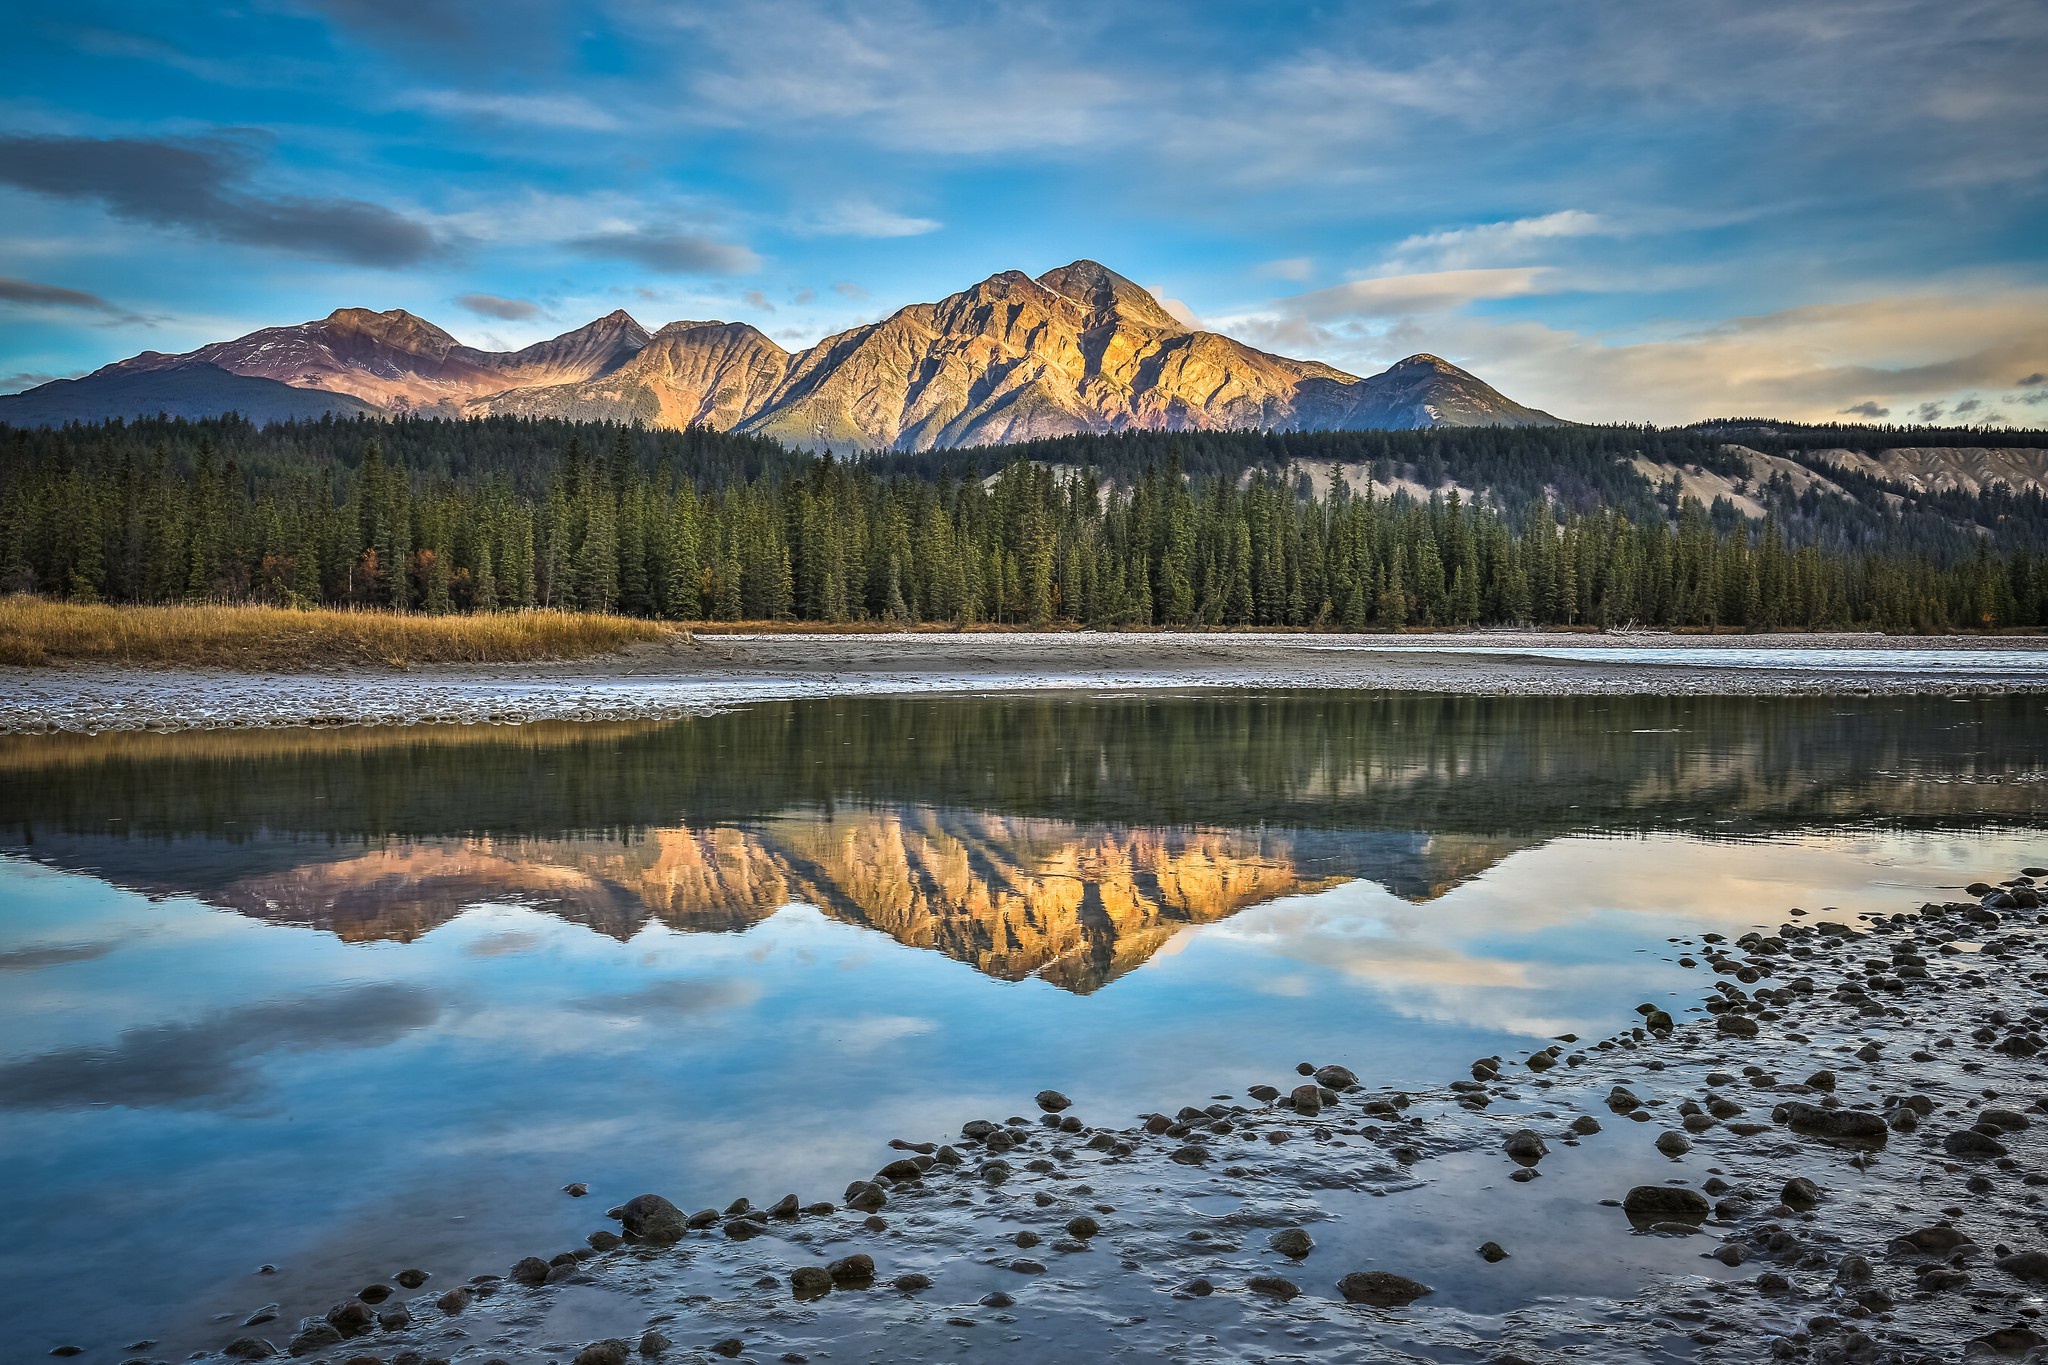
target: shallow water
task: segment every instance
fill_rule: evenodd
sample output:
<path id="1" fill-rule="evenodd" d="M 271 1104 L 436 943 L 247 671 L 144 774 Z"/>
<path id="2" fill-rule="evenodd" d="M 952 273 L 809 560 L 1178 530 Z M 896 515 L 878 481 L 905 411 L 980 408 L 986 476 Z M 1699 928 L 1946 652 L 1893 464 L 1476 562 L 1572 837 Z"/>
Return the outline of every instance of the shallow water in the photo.
<path id="1" fill-rule="evenodd" d="M 287 1320 L 410 1263 L 454 1280 L 581 1237 L 610 1203 L 649 1188 L 692 1208 L 738 1196 L 826 1198 L 879 1164 L 887 1137 L 938 1138 L 970 1116 L 1021 1112 L 1036 1089 L 1057 1085 L 1093 1114 L 1128 1114 L 1283 1077 L 1299 1058 L 1345 1062 L 1370 1083 L 1440 1083 L 1473 1056 L 1613 1029 L 1639 999 L 1691 999 L 1703 983 L 1668 959 L 1668 935 L 1778 923 L 1789 906 L 1896 910 L 2041 857 L 2048 739 L 2041 701 L 1506 699 L 1211 693 L 1207 696 L 787 701 L 665 725 L 19 738 L 0 741 L 0 989 L 1 1339 L 40 1352 L 69 1341 L 110 1362 L 142 1336 L 164 1357 L 220 1344 L 252 1309 L 276 1301 Z"/>

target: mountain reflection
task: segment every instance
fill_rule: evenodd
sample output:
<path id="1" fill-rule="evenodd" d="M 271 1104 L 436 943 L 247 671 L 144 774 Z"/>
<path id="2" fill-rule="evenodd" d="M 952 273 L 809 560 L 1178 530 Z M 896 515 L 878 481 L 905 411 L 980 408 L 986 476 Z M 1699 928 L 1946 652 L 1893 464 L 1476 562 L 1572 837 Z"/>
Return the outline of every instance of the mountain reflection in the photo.
<path id="1" fill-rule="evenodd" d="M 1278 898 L 1361 877 L 1423 902 L 1520 849 L 1586 831 L 1693 830 L 1709 834 L 2039 820 L 2048 738 L 2033 701 L 1513 699 L 1283 694 L 1184 697 L 803 701 L 664 725 L 17 738 L 0 743 L 0 841 L 36 860 L 153 894 L 187 894 L 261 920 L 317 927 L 351 941 L 412 941 L 481 902 L 519 901 L 624 941 L 652 921 L 693 933 L 744 930 L 794 900 L 1009 981 L 1034 976 L 1085 993 L 1144 963 L 1178 932 Z"/>

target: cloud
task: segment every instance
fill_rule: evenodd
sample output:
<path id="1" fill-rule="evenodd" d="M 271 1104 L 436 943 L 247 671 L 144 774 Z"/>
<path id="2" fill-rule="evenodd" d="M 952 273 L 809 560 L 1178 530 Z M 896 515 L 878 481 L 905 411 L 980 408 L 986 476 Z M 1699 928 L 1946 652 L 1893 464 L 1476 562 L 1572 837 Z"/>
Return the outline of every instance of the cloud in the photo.
<path id="1" fill-rule="evenodd" d="M 849 281 L 840 281 L 831 285 L 832 292 L 850 301 L 861 302 L 871 299 L 871 293 L 865 286 Z"/>
<path id="2" fill-rule="evenodd" d="M 595 233 L 567 241 L 568 248 L 585 256 L 626 260 L 657 272 L 682 275 L 734 275 L 751 273 L 760 267 L 760 259 L 747 247 L 718 241 L 708 236 L 641 228 Z"/>
<path id="3" fill-rule="evenodd" d="M 0 951 L 0 971 L 27 971 L 99 958 L 111 952 L 115 945 L 109 942 L 19 948 Z"/>
<path id="4" fill-rule="evenodd" d="M 1984 407 L 1980 398 L 1970 397 L 1955 404 L 1951 410 L 1952 415 L 1960 417 L 1980 411 Z"/>
<path id="5" fill-rule="evenodd" d="M 2033 387 L 2048 384 L 2048 373 L 2036 371 L 2021 378 L 2017 383 L 2020 387 Z"/>
<path id="6" fill-rule="evenodd" d="M 812 235 L 889 239 L 925 235 L 939 230 L 945 225 L 938 220 L 904 215 L 883 209 L 865 199 L 854 198 L 842 201 L 825 211 L 800 221 L 798 231 Z"/>
<path id="7" fill-rule="evenodd" d="M 63 375 L 41 372 L 18 372 L 0 377 L 0 393 L 13 393 L 36 387 L 60 378 L 78 378 L 83 371 Z"/>
<path id="8" fill-rule="evenodd" d="M 1933 401 L 1929 401 L 1919 405 L 1914 414 L 1917 420 L 1922 423 L 1931 423 L 1943 416 L 1945 409 L 1943 404 Z"/>
<path id="9" fill-rule="evenodd" d="M 490 934 L 467 943 L 462 950 L 466 956 L 487 958 L 522 954 L 542 944 L 542 936 L 532 931 L 512 929 Z"/>
<path id="10" fill-rule="evenodd" d="M 1890 416 L 1892 410 L 1873 401 L 1866 401 L 1840 410 L 1838 415 L 1852 415 L 1874 420 Z"/>
<path id="11" fill-rule="evenodd" d="M 624 126 L 618 116 L 581 97 L 561 94 L 501 94 L 448 90 L 427 90 L 410 93 L 399 102 L 401 107 L 454 116 L 475 118 L 491 122 L 519 123 L 576 131 L 601 132 L 617 131 Z"/>
<path id="12" fill-rule="evenodd" d="M 275 1000 L 221 1010 L 189 1023 L 145 1026 L 124 1031 L 111 1044 L 60 1049 L 0 1066 L 0 1108 L 65 1109 L 97 1107 L 208 1109 L 247 1105 L 258 1098 L 262 1089 L 261 1061 L 267 1054 L 327 1048 L 376 1048 L 436 1022 L 443 1007 L 431 991 L 418 986 L 379 982 L 292 1000 Z"/>
<path id="13" fill-rule="evenodd" d="M 503 297 L 485 293 L 469 293 L 457 296 L 455 302 L 465 309 L 479 316 L 511 321 L 530 319 L 541 314 L 540 306 L 527 300 Z"/>
<path id="14" fill-rule="evenodd" d="M 184 142 L 46 136 L 0 138 L 0 182 L 54 198 L 98 202 L 116 217 L 157 227 L 177 228 L 226 241 L 352 264 L 387 268 L 415 264 L 436 251 L 438 242 L 429 227 L 376 204 L 341 198 L 264 197 L 236 188 L 254 169 L 247 150 L 221 140 Z"/>
<path id="15" fill-rule="evenodd" d="M 816 290 L 806 287 L 797 289 L 792 296 L 792 302 L 799 306 L 808 305 L 816 299 Z"/>
<path id="16" fill-rule="evenodd" d="M 1614 230 L 1600 215 L 1573 209 L 1532 217 L 1410 236 L 1397 244 L 1390 255 L 1398 262 L 1424 263 L 1437 270 L 1455 270 L 1525 260 L 1530 252 L 1564 239 L 1613 234 Z"/>
<path id="17" fill-rule="evenodd" d="M 775 305 L 769 300 L 763 291 L 757 289 L 744 291 L 742 295 L 743 301 L 749 306 L 757 310 L 772 313 L 776 311 Z"/>
<path id="18" fill-rule="evenodd" d="M 1278 301 L 1274 308 L 1284 316 L 1318 320 L 1342 318 L 1388 318 L 1457 308 L 1480 300 L 1512 298 L 1550 292 L 1548 280 L 1552 272 L 1542 267 L 1501 267 L 1386 276 L 1358 280 Z"/>
<path id="19" fill-rule="evenodd" d="M 1312 259 L 1304 256 L 1278 259 L 1264 262 L 1254 267 L 1252 272 L 1255 277 L 1301 282 L 1308 280 L 1314 272 Z"/>
<path id="20" fill-rule="evenodd" d="M 1182 300 L 1161 295 L 1149 290 L 1153 293 L 1157 301 L 1165 312 L 1183 325 L 1193 330 L 1205 330 L 1205 325 L 1200 317 Z"/>
<path id="21" fill-rule="evenodd" d="M 761 988 L 753 982 L 729 979 L 668 978 L 655 980 L 635 990 L 606 995 L 576 998 L 568 1002 L 568 1007 L 583 1013 L 607 1016 L 638 1022 L 657 1016 L 682 1016 L 714 1013 L 747 1007 L 760 997 Z"/>
<path id="22" fill-rule="evenodd" d="M 83 291 L 0 276 L 0 301 L 39 306 L 67 307 L 110 312 L 120 311 L 100 296 Z"/>

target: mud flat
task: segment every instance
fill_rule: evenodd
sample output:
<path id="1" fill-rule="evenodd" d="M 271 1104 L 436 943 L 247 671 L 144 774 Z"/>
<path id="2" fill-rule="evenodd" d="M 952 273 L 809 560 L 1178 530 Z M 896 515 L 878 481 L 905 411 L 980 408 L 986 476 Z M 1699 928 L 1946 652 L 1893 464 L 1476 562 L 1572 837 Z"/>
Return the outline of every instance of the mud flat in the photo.
<path id="1" fill-rule="evenodd" d="M 590 1241 L 473 1277 L 393 1259 L 391 1277 L 317 1314 L 221 1326 L 212 1359 L 262 1359 L 274 1353 L 335 1362 L 850 1360 L 1232 1360 L 1870 1362 L 2048 1360 L 2048 1072 L 2044 1072 L 2048 930 L 2034 868 L 1962 901 L 1895 913 L 1790 912 L 1776 928 L 1671 941 L 1670 952 L 1703 974 L 1701 1004 L 1675 1019 L 1647 1004 L 1613 1036 L 1474 1061 L 1470 1075 L 1432 1092 L 1380 1092 L 1356 1086 L 1341 1057 L 1312 1059 L 1241 1096 L 1195 1096 L 1174 1114 L 1080 1115 L 1052 1090 L 1020 1102 L 1018 1115 L 965 1115 L 958 1131 L 876 1143 L 877 1175 L 841 1191 L 767 1192 L 761 1205 L 702 1192 L 564 1191 L 592 1204 Z"/>
<path id="2" fill-rule="evenodd" d="M 2048 639 L 1890 639 L 1872 636 L 1604 636 L 1501 632 L 1397 636 L 1047 633 L 778 634 L 678 637 L 598 659 L 543 664 L 281 673 L 92 666 L 0 669 L 0 733 L 285 726 L 667 719 L 759 700 L 812 696 L 1200 688 L 1318 688 L 1498 695 L 1983 695 L 2048 691 Z"/>

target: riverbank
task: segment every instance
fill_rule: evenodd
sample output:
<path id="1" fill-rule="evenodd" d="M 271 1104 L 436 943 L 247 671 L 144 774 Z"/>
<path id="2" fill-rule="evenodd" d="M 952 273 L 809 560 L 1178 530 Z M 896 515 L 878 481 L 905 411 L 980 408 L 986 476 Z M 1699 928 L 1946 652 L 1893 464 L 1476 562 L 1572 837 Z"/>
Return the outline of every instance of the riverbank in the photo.
<path id="1" fill-rule="evenodd" d="M 1194 1096 L 1174 1114 L 1083 1116 L 1052 1091 L 1019 1102 L 1020 1115 L 966 1115 L 959 1130 L 876 1144 L 877 1175 L 838 1192 L 802 1191 L 752 1204 L 593 1190 L 590 1239 L 457 1284 L 422 1275 L 394 1248 L 393 1278 L 302 1322 L 223 1326 L 220 1359 L 255 1359 L 273 1350 L 326 1360 L 443 1361 L 805 1360 L 1016 1359 L 1554 1360 L 1905 1362 L 2040 1359 L 2048 1346 L 2041 1301 L 2048 1282 L 2048 1078 L 2040 1061 L 2048 920 L 2029 875 L 1915 912 L 1802 912 L 1731 942 L 1714 933 L 1673 940 L 1671 954 L 1706 975 L 1701 1006 L 1674 1020 L 1648 1006 L 1612 1036 L 1486 1059 L 1443 1089 L 1393 1094 L 1356 1087 L 1340 1056 L 1236 1096 Z"/>
<path id="2" fill-rule="evenodd" d="M 1058 633 L 669 635 L 596 658 L 267 672 L 238 668 L 143 668 L 114 664 L 0 669 L 0 733 L 283 726 L 667 719 L 754 701 L 807 696 L 1215 688 L 1305 688 L 1499 695 L 1984 695 L 2048 691 L 2048 640 L 1965 638 L 1899 640 L 1873 636 L 1592 636 L 1502 632 L 1417 636 L 1143 634 Z"/>

